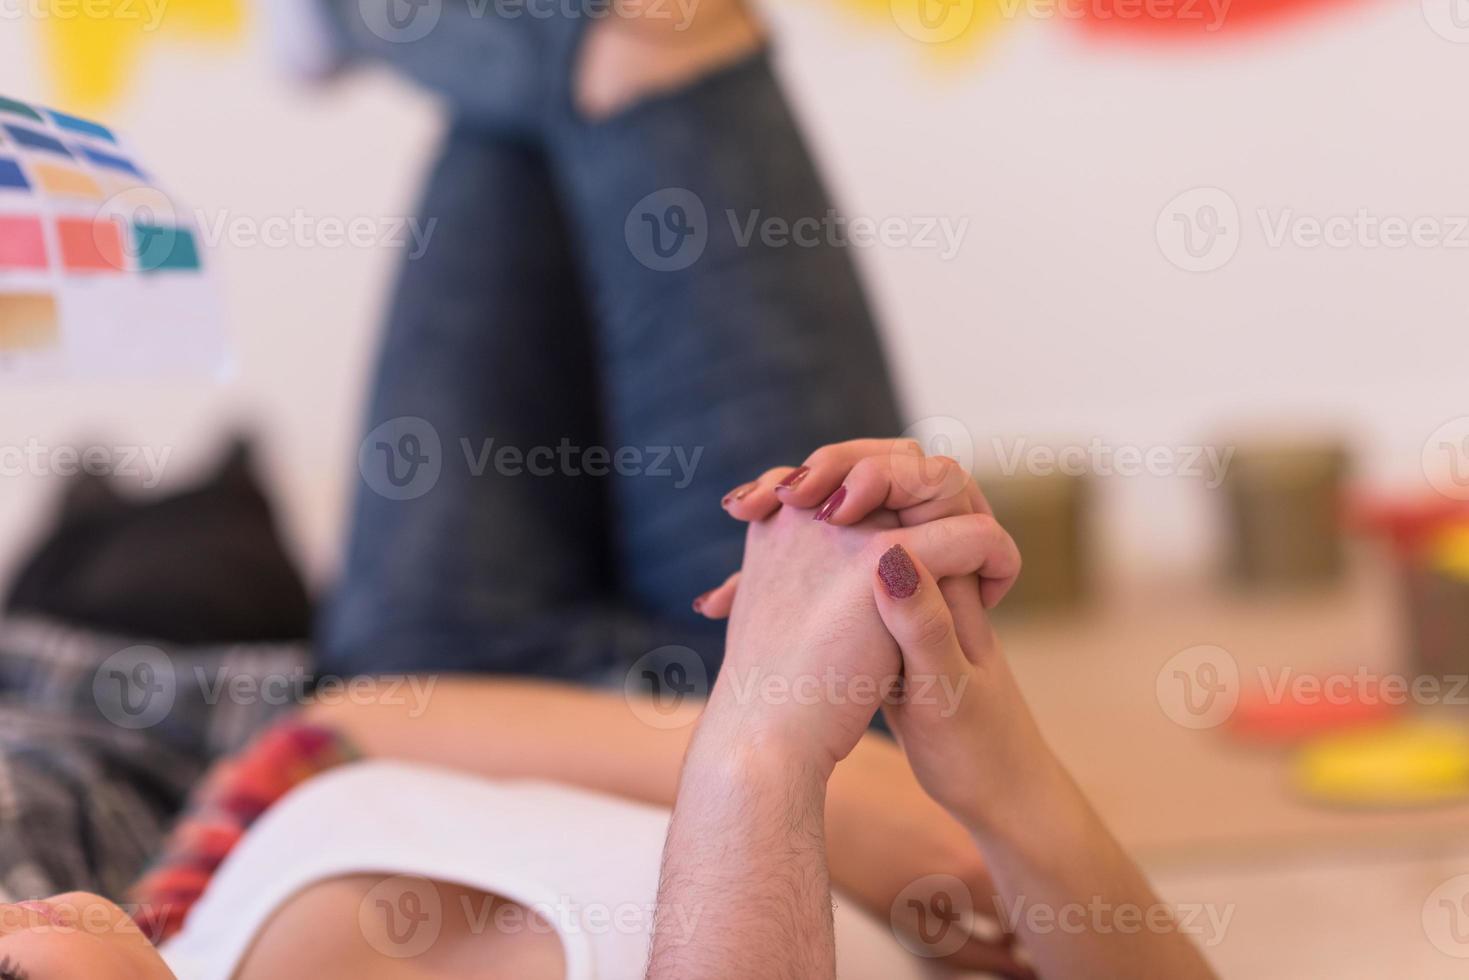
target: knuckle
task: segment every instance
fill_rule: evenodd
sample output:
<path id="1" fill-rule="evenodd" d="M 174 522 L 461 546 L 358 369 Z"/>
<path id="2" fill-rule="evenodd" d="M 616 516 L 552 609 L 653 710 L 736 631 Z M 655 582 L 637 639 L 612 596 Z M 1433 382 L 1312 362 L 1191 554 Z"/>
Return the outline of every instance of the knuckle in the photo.
<path id="1" fill-rule="evenodd" d="M 924 456 L 924 451 L 922 446 L 917 439 L 910 438 L 902 438 L 895 441 L 893 448 L 893 452 L 898 455 L 919 456 Z"/>
<path id="2" fill-rule="evenodd" d="M 970 522 L 973 532 L 983 540 L 988 540 L 998 534 L 1008 536 L 993 515 L 982 513 L 975 513 L 964 516 L 966 520 Z"/>
<path id="3" fill-rule="evenodd" d="M 815 469 L 825 467 L 836 463 L 841 453 L 841 447 L 837 444 L 828 444 L 818 448 L 807 457 L 803 464 Z"/>
<path id="4" fill-rule="evenodd" d="M 946 477 L 950 484 L 954 493 L 960 493 L 967 489 L 974 481 L 971 473 L 956 459 L 952 457 L 942 457 L 945 467 Z"/>
<path id="5" fill-rule="evenodd" d="M 947 613 L 947 607 L 941 603 L 927 603 L 916 615 L 910 632 L 915 642 L 924 647 L 933 647 L 946 644 L 953 635 L 953 624 Z"/>
<path id="6" fill-rule="evenodd" d="M 960 525 L 951 521 L 939 520 L 923 526 L 926 543 L 936 551 L 942 552 L 959 542 L 961 535 Z"/>
<path id="7" fill-rule="evenodd" d="M 1005 536 L 1006 544 L 1006 551 L 1013 573 L 1018 575 L 1024 563 L 1023 556 L 1017 544 L 1011 536 L 1007 533 Z"/>
<path id="8" fill-rule="evenodd" d="M 956 460 L 946 456 L 929 458 L 933 466 L 933 480 L 936 486 L 942 488 L 949 496 L 963 489 L 966 475 Z"/>
<path id="9" fill-rule="evenodd" d="M 857 461 L 851 468 L 847 482 L 860 482 L 870 480 L 875 472 L 879 470 L 884 461 L 881 457 L 868 456 Z"/>
<path id="10" fill-rule="evenodd" d="M 955 461 L 946 457 L 912 457 L 905 460 L 902 465 L 903 470 L 911 476 L 912 488 L 916 495 L 925 499 L 946 499 L 963 490 L 964 483 L 960 468 Z"/>

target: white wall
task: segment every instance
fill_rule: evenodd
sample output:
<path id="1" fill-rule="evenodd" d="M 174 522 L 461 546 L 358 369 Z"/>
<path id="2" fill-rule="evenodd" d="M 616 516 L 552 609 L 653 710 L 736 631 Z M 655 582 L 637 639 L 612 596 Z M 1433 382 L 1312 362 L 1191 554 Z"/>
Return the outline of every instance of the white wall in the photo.
<path id="1" fill-rule="evenodd" d="M 1058 445 L 1100 438 L 1110 446 L 1178 445 L 1258 430 L 1344 431 L 1360 444 L 1366 471 L 1377 482 L 1420 486 L 1423 442 L 1444 420 L 1468 414 L 1469 248 L 1270 248 L 1255 211 L 1415 217 L 1469 215 L 1469 43 L 1453 43 L 1430 30 L 1417 3 L 1379 3 L 1241 44 L 1164 51 L 1093 43 L 1061 23 L 1017 22 L 969 65 L 937 67 L 898 31 L 847 20 L 812 2 L 778 10 L 786 73 L 846 212 L 863 216 L 941 216 L 971 222 L 956 259 L 909 247 L 861 253 L 915 415 L 957 416 L 971 423 L 983 463 L 994 436 Z M 0 444 L 57 443 L 83 435 L 173 448 L 172 477 L 204 458 L 222 424 L 245 418 L 266 434 L 291 527 L 316 574 L 328 574 L 336 555 L 363 381 L 393 263 L 386 250 L 223 248 L 215 256 L 232 314 L 239 373 L 227 384 L 18 387 L 0 392 Z M 109 117 L 177 194 L 198 207 L 258 219 L 303 208 L 316 216 L 407 215 L 440 123 L 429 101 L 378 75 L 326 94 L 305 93 L 275 76 L 260 37 L 236 48 L 156 46 L 131 100 Z M 1193 479 L 1140 477 L 1102 481 L 1110 553 L 1132 569 L 1199 561 L 1215 503 Z M 1223 189 L 1242 212 L 1239 253 L 1216 272 L 1185 273 L 1164 257 L 1155 230 L 1160 212 L 1178 193 L 1200 185 Z M 0 93 L 46 101 L 30 24 L 0 24 Z M 0 566 L 35 525 L 50 485 L 41 477 L 0 479 Z"/>

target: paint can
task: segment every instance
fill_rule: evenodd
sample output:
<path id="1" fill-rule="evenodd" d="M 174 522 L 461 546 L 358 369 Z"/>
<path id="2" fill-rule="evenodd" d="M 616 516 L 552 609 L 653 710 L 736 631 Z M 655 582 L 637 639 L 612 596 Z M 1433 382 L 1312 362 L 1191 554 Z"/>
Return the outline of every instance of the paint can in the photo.
<path id="1" fill-rule="evenodd" d="M 1020 475 L 981 480 L 981 485 L 1000 522 L 1015 540 L 1023 557 L 1022 574 L 1001 607 L 1007 609 L 1055 608 L 1079 605 L 1089 593 L 1090 532 L 1088 522 L 1090 493 L 1087 477 L 1062 473 L 1042 475 Z"/>
<path id="2" fill-rule="evenodd" d="M 1324 584 L 1338 579 L 1344 567 L 1344 539 L 1342 525 L 1342 498 L 1349 457 L 1345 447 L 1334 443 L 1303 445 L 1240 447 L 1235 453 L 1224 481 L 1230 519 L 1228 572 L 1231 579 L 1242 586 L 1270 588 Z"/>

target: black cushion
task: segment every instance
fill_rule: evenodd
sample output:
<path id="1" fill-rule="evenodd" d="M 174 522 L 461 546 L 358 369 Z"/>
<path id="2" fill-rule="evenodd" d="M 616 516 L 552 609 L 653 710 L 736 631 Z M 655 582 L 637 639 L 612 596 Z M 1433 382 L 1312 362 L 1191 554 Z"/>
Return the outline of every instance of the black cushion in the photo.
<path id="1" fill-rule="evenodd" d="M 69 479 L 53 526 L 23 565 L 5 603 L 8 612 L 48 615 L 79 626 L 178 643 L 271 642 L 307 638 L 313 613 L 305 581 L 282 544 L 269 502 L 255 474 L 248 444 L 235 443 L 215 473 L 196 487 L 159 499 L 135 501 L 120 496 L 107 476 L 81 475 Z"/>

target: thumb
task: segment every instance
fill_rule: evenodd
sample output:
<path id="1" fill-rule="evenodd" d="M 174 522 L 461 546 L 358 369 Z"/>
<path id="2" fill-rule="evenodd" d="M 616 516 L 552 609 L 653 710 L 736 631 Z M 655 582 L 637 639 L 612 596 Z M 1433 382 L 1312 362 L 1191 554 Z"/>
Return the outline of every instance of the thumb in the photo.
<path id="1" fill-rule="evenodd" d="M 874 595 L 880 616 L 901 650 L 905 677 L 958 675 L 968 665 L 958 637 L 953 616 L 938 583 L 927 569 L 917 562 L 901 544 L 895 544 L 880 556 L 873 580 Z"/>

